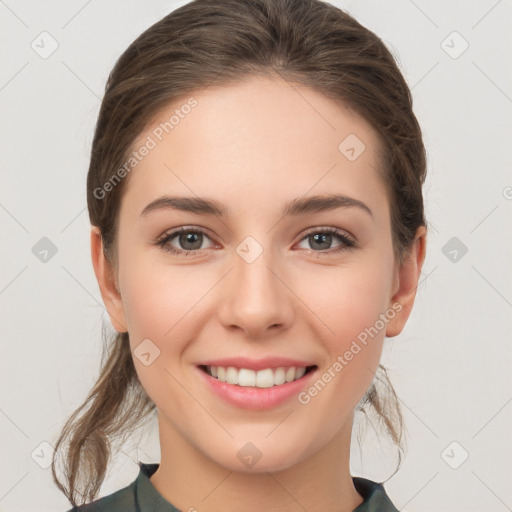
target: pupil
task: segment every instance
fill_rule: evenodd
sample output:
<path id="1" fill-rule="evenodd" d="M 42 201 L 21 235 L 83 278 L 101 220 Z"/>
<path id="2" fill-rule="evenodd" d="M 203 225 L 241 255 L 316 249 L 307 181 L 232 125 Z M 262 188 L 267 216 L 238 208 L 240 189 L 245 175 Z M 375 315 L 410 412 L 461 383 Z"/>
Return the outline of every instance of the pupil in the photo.
<path id="1" fill-rule="evenodd" d="M 315 248 L 323 249 L 328 248 L 330 244 L 332 236 L 332 235 L 325 233 L 319 233 L 314 235 L 313 236 L 313 242 L 312 247 L 314 248 L 315 244 L 319 243 L 320 246 Z M 324 242 L 324 246 L 320 245 Z M 326 242 L 327 243 L 327 247 L 325 247 Z M 320 243 L 319 241 L 320 238 Z"/>
<path id="2" fill-rule="evenodd" d="M 180 238 L 180 243 L 181 245 L 185 244 L 185 248 L 189 250 L 194 250 L 200 248 L 202 240 L 200 238 L 202 235 L 198 233 L 186 233 L 188 234 L 181 235 Z M 192 247 L 187 247 L 186 244 L 190 243 L 194 246 Z M 194 240 L 195 242 L 196 245 L 194 245 Z"/>

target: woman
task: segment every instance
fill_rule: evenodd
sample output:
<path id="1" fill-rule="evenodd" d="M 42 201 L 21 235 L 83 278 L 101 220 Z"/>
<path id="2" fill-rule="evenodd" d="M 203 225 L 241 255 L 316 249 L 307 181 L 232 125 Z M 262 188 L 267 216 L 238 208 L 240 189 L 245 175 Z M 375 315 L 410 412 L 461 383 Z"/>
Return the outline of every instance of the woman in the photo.
<path id="1" fill-rule="evenodd" d="M 422 191 L 425 174 L 425 150 L 407 86 L 393 58 L 379 38 L 337 7 L 315 0 L 196 0 L 170 13 L 139 36 L 121 56 L 109 77 L 94 136 L 87 186 L 93 265 L 105 306 L 117 332 L 99 378 L 85 403 L 70 417 L 58 441 L 52 468 L 55 481 L 77 510 L 133 511 L 218 510 L 396 511 L 382 484 L 350 474 L 350 443 L 355 410 L 373 407 L 400 448 L 401 416 L 393 389 L 386 400 L 375 384 L 387 377 L 379 363 L 384 339 L 401 333 L 411 311 L 425 254 L 426 236 Z M 107 468 L 113 440 L 129 434 L 152 411 L 157 409 L 162 462 L 141 465 L 134 483 L 108 496 L 96 499 Z M 57 459 L 62 459 L 65 482 L 57 476 Z"/>

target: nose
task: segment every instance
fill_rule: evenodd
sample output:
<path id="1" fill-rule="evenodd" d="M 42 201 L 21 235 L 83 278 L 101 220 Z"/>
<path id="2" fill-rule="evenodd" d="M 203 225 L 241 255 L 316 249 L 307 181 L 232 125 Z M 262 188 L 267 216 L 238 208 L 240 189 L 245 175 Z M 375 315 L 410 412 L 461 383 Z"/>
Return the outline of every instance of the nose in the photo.
<path id="1" fill-rule="evenodd" d="M 233 257 L 234 267 L 228 275 L 223 290 L 223 299 L 218 310 L 218 314 L 223 325 L 228 329 L 233 331 L 238 330 L 242 331 L 246 337 L 251 339 L 266 338 L 288 328 L 292 324 L 293 314 L 292 293 L 288 283 L 278 270 L 279 266 L 269 250 L 263 250 L 262 254 L 254 261 L 248 262 L 236 252 Z"/>

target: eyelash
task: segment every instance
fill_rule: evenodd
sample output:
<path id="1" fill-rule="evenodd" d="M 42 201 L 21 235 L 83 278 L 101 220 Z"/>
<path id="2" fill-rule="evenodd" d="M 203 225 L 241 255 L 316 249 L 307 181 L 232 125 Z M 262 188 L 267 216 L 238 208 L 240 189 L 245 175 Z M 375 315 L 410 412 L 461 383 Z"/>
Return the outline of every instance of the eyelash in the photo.
<path id="1" fill-rule="evenodd" d="M 357 247 L 355 241 L 340 230 L 335 228 L 321 227 L 323 228 L 313 228 L 307 231 L 300 241 L 300 242 L 315 234 L 323 234 L 334 235 L 343 243 L 333 250 L 328 249 L 326 250 L 316 251 L 312 249 L 307 250 L 318 257 L 327 256 L 340 253 L 346 250 Z M 166 233 L 155 242 L 155 245 L 170 253 L 181 256 L 192 256 L 202 251 L 200 250 L 179 250 L 169 245 L 169 242 L 179 234 L 188 233 L 202 234 L 208 238 L 210 238 L 203 230 L 184 226 Z"/>

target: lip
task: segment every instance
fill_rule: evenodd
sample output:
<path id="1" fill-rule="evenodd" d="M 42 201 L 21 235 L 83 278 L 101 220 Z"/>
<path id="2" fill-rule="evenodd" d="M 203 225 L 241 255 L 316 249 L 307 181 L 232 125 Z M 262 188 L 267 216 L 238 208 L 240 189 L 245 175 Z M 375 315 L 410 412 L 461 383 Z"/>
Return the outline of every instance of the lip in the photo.
<path id="1" fill-rule="evenodd" d="M 195 367 L 199 375 L 200 380 L 205 383 L 208 389 L 228 403 L 239 408 L 254 410 L 266 410 L 276 407 L 298 395 L 308 385 L 317 374 L 318 366 L 297 380 L 268 388 L 244 387 L 223 382 L 209 375 L 198 366 Z M 217 360 L 218 366 L 225 366 L 219 362 L 226 360 Z M 259 369 L 273 367 L 268 365 Z M 227 366 L 236 366 L 234 363 Z M 242 365 L 241 368 L 248 368 Z M 288 366 L 294 366 L 292 363 Z M 287 366 L 282 364 L 279 366 Z"/>
<path id="2" fill-rule="evenodd" d="M 204 361 L 197 363 L 197 366 L 209 366 L 234 367 L 238 369 L 244 368 L 257 371 L 269 368 L 274 369 L 281 367 L 302 367 L 315 366 L 316 364 L 310 361 L 304 361 L 283 357 L 267 357 L 259 359 L 253 359 L 245 357 L 236 357 L 234 358 L 224 358 Z"/>

